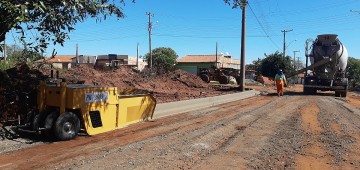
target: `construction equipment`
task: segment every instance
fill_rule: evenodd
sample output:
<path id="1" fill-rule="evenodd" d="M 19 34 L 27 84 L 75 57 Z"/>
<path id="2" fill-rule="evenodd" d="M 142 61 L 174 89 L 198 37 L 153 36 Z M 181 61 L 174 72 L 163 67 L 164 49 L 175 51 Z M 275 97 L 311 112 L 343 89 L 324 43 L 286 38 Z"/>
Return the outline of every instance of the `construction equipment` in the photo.
<path id="1" fill-rule="evenodd" d="M 104 87 L 95 85 L 73 84 L 69 84 L 62 82 L 55 84 L 42 81 L 38 88 L 38 108 L 34 111 L 28 114 L 27 121 L 23 124 L 18 126 L 18 130 L 30 132 L 38 132 L 48 134 L 54 136 L 60 140 L 69 140 L 75 138 L 80 130 L 84 131 L 89 135 L 93 135 L 125 127 L 130 124 L 145 120 L 152 119 L 156 104 L 156 100 L 149 92 L 142 90 L 130 90 L 119 93 L 116 87 Z"/>
<path id="2" fill-rule="evenodd" d="M 348 53 L 346 47 L 341 43 L 336 34 L 324 34 L 322 35 L 318 35 L 315 41 L 310 40 L 310 39 L 306 41 L 306 67 L 303 69 L 298 71 L 297 74 L 305 72 L 304 87 L 304 94 L 316 94 L 317 90 L 328 91 L 335 91 L 335 97 L 346 97 L 348 89 L 348 80 L 346 77 L 346 69 L 348 57 Z M 309 49 L 308 43 L 312 42 L 310 55 L 308 53 Z M 308 58 L 310 58 L 311 65 L 307 67 Z M 311 70 L 311 74 L 312 75 L 308 74 L 308 70 Z"/>
<path id="3" fill-rule="evenodd" d="M 211 81 L 217 81 L 221 84 L 229 84 L 231 79 L 236 79 L 237 83 L 238 82 L 240 81 L 237 81 L 240 76 L 239 75 L 239 70 L 231 68 L 220 68 L 212 67 L 210 68 L 199 68 L 199 75 L 202 80 L 207 83 L 208 83 Z"/>

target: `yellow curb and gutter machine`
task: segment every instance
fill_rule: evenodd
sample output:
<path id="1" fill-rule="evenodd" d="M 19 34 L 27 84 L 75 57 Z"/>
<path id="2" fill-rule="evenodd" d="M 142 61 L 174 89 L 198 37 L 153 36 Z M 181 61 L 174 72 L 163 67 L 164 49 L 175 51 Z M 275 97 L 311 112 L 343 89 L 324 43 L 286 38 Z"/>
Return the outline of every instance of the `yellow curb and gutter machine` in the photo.
<path id="1" fill-rule="evenodd" d="M 93 135 L 106 132 L 125 127 L 130 124 L 152 119 L 156 104 L 155 98 L 148 92 L 144 90 L 129 90 L 119 93 L 116 87 L 103 87 L 96 85 L 73 84 L 69 84 L 62 82 L 55 84 L 47 84 L 41 81 L 38 90 L 38 107 L 36 111 L 29 114 L 26 125 L 19 126 L 19 130 L 33 132 L 38 132 L 54 136 L 60 140 L 70 140 L 76 137 L 79 131 L 83 131 L 89 135 Z"/>

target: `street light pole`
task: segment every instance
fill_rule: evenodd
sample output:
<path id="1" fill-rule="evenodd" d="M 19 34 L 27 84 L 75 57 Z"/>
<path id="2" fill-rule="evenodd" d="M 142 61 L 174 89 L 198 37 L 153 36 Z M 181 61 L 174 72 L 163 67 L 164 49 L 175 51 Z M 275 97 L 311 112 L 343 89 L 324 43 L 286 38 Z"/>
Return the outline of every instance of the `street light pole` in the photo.
<path id="1" fill-rule="evenodd" d="M 295 63 L 296 63 L 295 59 L 296 61 L 295 54 L 296 56 L 296 52 L 300 52 L 301 51 L 297 50 L 292 52 L 294 52 L 294 70 L 296 71 L 296 64 Z"/>
<path id="2" fill-rule="evenodd" d="M 286 48 L 286 32 L 289 32 L 294 30 L 292 29 L 288 30 L 281 30 L 282 33 L 283 31 L 283 40 L 284 38 L 283 43 L 283 56 L 285 59 L 286 55 L 285 56 Z"/>
<path id="3" fill-rule="evenodd" d="M 241 51 L 240 72 L 240 77 L 239 90 L 241 91 L 245 91 L 245 44 L 246 26 L 246 10 L 247 0 L 241 0 L 241 4 L 240 4 L 242 11 L 242 24 L 241 41 Z"/>

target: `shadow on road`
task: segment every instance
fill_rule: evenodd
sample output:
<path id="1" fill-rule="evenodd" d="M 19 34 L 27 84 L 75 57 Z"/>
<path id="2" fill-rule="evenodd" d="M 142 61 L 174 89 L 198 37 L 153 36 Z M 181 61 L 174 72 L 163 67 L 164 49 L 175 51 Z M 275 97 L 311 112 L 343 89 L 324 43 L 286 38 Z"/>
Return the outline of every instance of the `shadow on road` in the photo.
<path id="1" fill-rule="evenodd" d="M 328 92 L 320 92 L 322 91 L 315 93 L 317 94 L 311 95 L 306 95 L 302 92 L 294 91 L 285 91 L 284 93 L 285 97 L 286 95 L 291 96 L 334 96 L 334 93 Z M 268 93 L 267 96 L 278 96 L 277 93 Z"/>

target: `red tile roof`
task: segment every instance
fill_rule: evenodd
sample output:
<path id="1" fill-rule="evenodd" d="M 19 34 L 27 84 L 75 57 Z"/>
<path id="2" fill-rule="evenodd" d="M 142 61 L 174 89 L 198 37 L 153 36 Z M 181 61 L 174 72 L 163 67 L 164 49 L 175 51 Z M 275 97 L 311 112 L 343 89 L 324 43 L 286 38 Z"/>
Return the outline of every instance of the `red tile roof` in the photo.
<path id="1" fill-rule="evenodd" d="M 63 55 L 65 56 L 56 56 L 52 58 L 50 57 L 45 58 L 46 63 L 47 62 L 54 63 L 68 63 L 72 62 L 72 59 L 77 56 L 71 55 L 65 55 L 67 56 Z M 45 59 L 41 59 L 36 62 L 43 62 L 44 60 Z"/>
<path id="2" fill-rule="evenodd" d="M 216 61 L 216 55 L 187 55 L 177 60 L 178 63 L 200 63 L 211 62 L 215 63 Z M 218 55 L 218 60 L 220 60 L 221 54 Z"/>

